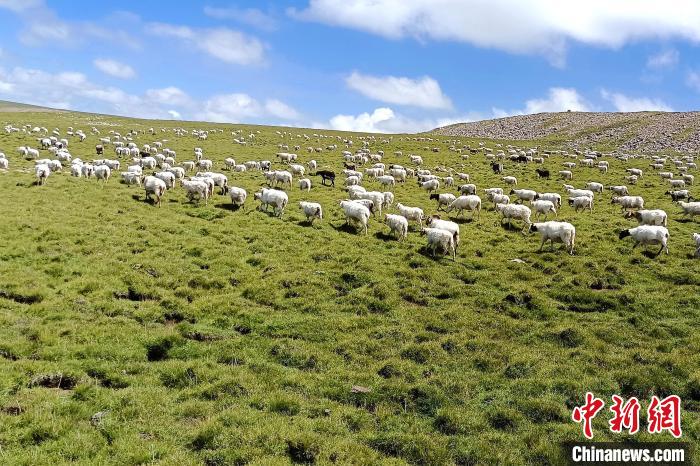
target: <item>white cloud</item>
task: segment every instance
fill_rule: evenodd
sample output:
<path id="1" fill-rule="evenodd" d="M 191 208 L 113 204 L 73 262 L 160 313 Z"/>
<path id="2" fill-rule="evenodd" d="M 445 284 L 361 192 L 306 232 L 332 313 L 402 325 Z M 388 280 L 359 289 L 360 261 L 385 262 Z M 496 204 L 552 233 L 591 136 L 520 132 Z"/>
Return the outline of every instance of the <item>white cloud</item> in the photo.
<path id="1" fill-rule="evenodd" d="M 360 74 L 354 71 L 346 80 L 346 84 L 352 89 L 369 98 L 383 102 L 392 104 L 412 106 L 431 109 L 452 109 L 452 104 L 450 100 L 442 91 L 438 82 L 431 77 L 427 76 L 417 79 L 389 76 L 380 77 Z"/>
<path id="2" fill-rule="evenodd" d="M 620 47 L 637 39 L 676 38 L 700 42 L 700 3 L 695 0 L 677 0 L 670 9 L 666 3 L 655 0 L 590 0 L 582 2 L 542 0 L 310 0 L 307 8 L 301 10 L 289 9 L 290 15 L 299 19 L 356 29 L 392 39 L 411 37 L 422 40 L 455 41 L 517 53 L 536 53 L 544 55 L 555 65 L 563 64 L 567 41 L 611 47 Z"/>
<path id="3" fill-rule="evenodd" d="M 182 118 L 180 113 L 178 111 L 174 110 L 171 109 L 166 112 L 174 119 L 180 119 Z"/>
<path id="4" fill-rule="evenodd" d="M 195 115 L 197 119 L 205 121 L 238 123 L 263 118 L 275 118 L 285 120 L 293 120 L 299 117 L 299 113 L 291 107 L 284 103 L 278 100 L 271 99 L 262 104 L 257 100 L 249 95 L 244 93 L 233 93 L 213 96 L 205 101 L 202 110 Z"/>
<path id="5" fill-rule="evenodd" d="M 331 118 L 328 123 L 318 123 L 314 126 L 343 131 L 350 131 L 370 133 L 414 133 L 427 131 L 439 127 L 461 122 L 474 121 L 482 118 L 479 114 L 473 113 L 457 117 L 416 119 L 405 116 L 387 107 L 375 108 L 372 113 L 364 112 L 357 115 L 351 115 L 339 114 Z"/>
<path id="6" fill-rule="evenodd" d="M 206 6 L 203 11 L 207 16 L 218 19 L 229 19 L 249 25 L 268 32 L 273 31 L 277 29 L 277 24 L 274 18 L 258 9 L 251 8 L 247 9 L 240 9 L 235 7 L 219 8 Z"/>
<path id="7" fill-rule="evenodd" d="M 178 106 L 185 106 L 191 104 L 191 99 L 185 92 L 178 88 L 173 86 L 159 89 L 148 89 L 145 94 L 150 101 L 162 104 Z"/>
<path id="8" fill-rule="evenodd" d="M 568 88 L 554 87 L 549 89 L 546 98 L 526 100 L 524 109 L 510 110 L 510 111 L 498 108 L 492 108 L 492 113 L 494 118 L 501 118 L 509 116 L 530 114 L 547 112 L 580 111 L 592 111 L 591 106 L 574 88 Z"/>
<path id="9" fill-rule="evenodd" d="M 243 65 L 250 65 L 259 64 L 264 61 L 265 45 L 258 39 L 228 28 L 195 29 L 185 26 L 179 26 L 161 23 L 152 23 L 146 28 L 149 33 L 160 36 L 178 38 L 201 50 L 211 56 L 228 63 Z"/>
<path id="10" fill-rule="evenodd" d="M 612 103 L 616 110 L 620 112 L 662 111 L 670 112 L 674 110 L 668 105 L 658 99 L 653 99 L 645 97 L 633 98 L 620 93 L 611 93 L 604 89 L 600 91 L 602 98 Z"/>
<path id="11" fill-rule="evenodd" d="M 0 8 L 4 8 L 16 12 L 20 12 L 31 9 L 34 9 L 43 5 L 43 0 L 0 0 Z"/>
<path id="12" fill-rule="evenodd" d="M 133 68 L 127 64 L 122 63 L 111 59 L 100 59 L 98 58 L 93 61 L 94 66 L 99 70 L 108 75 L 122 79 L 132 79 L 136 74 Z"/>
<path id="13" fill-rule="evenodd" d="M 665 68 L 671 68 L 677 64 L 679 60 L 679 52 L 674 49 L 667 49 L 669 50 L 662 51 L 656 54 L 649 57 L 647 61 L 647 67 L 652 68 L 658 69 Z"/>
<path id="14" fill-rule="evenodd" d="M 686 76 L 686 84 L 689 88 L 690 87 L 696 91 L 700 92 L 700 72 L 693 71 L 689 71 Z"/>

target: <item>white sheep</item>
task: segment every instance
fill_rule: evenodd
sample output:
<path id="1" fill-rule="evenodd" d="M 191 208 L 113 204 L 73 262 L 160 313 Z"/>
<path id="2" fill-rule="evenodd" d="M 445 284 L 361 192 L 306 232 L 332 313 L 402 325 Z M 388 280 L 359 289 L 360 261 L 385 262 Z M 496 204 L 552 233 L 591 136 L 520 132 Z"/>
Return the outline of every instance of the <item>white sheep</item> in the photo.
<path id="1" fill-rule="evenodd" d="M 261 201 L 261 203 L 258 209 L 267 212 L 268 206 L 272 206 L 274 214 L 279 217 L 282 217 L 285 208 L 288 203 L 288 196 L 284 191 L 273 189 L 263 188 L 262 190 L 254 194 L 254 198 Z"/>
<path id="2" fill-rule="evenodd" d="M 683 217 L 689 216 L 692 218 L 697 215 L 700 215 L 700 201 L 686 202 L 678 201 L 678 205 L 679 204 L 683 210 Z"/>
<path id="3" fill-rule="evenodd" d="M 512 189 L 510 193 L 512 195 L 514 194 L 521 203 L 528 200 L 531 204 L 537 197 L 537 192 L 533 190 L 523 189 Z"/>
<path id="4" fill-rule="evenodd" d="M 568 170 L 563 170 L 558 172 L 560 178 L 563 179 L 567 180 L 571 180 L 573 179 L 573 175 L 572 171 Z"/>
<path id="5" fill-rule="evenodd" d="M 455 194 L 447 193 L 442 193 L 438 194 L 434 193 L 430 195 L 430 200 L 437 200 L 437 209 L 442 211 L 443 206 L 449 206 L 456 198 Z"/>
<path id="6" fill-rule="evenodd" d="M 446 254 L 451 254 L 454 260 L 456 261 L 456 249 L 453 236 L 449 231 L 437 228 L 428 228 L 422 228 L 421 233 L 426 235 L 428 243 L 427 248 L 431 253 L 434 258 L 437 249 L 439 249 Z"/>
<path id="7" fill-rule="evenodd" d="M 9 166 L 9 163 L 7 159 L 5 158 L 0 158 L 0 169 L 2 169 L 7 170 Z"/>
<path id="8" fill-rule="evenodd" d="M 167 189 L 172 189 L 175 185 L 175 181 L 176 179 L 174 174 L 170 172 L 159 172 L 154 174 L 156 177 L 164 181 L 165 184 Z"/>
<path id="9" fill-rule="evenodd" d="M 594 192 L 603 192 L 604 187 L 603 184 L 596 182 L 588 182 L 586 185 L 586 189 L 588 189 Z"/>
<path id="10" fill-rule="evenodd" d="M 395 182 L 396 182 L 394 177 L 390 175 L 383 175 L 376 178 L 376 180 L 383 186 L 387 186 L 391 187 L 395 186 Z"/>
<path id="11" fill-rule="evenodd" d="M 547 216 L 550 212 L 557 216 L 557 211 L 553 202 L 548 200 L 535 200 L 532 204 L 532 206 L 535 211 L 535 220 L 539 219 L 540 215 L 544 215 L 546 221 Z"/>
<path id="12" fill-rule="evenodd" d="M 578 196 L 569 199 L 568 202 L 570 206 L 574 207 L 576 213 L 580 211 L 578 210 L 582 210 L 589 209 L 592 213 L 593 202 L 593 198 L 586 196 Z"/>
<path id="13" fill-rule="evenodd" d="M 37 179 L 37 185 L 44 185 L 47 178 L 51 175 L 51 170 L 48 165 L 44 164 L 39 164 L 35 166 L 35 175 Z"/>
<path id="14" fill-rule="evenodd" d="M 693 233 L 692 237 L 696 245 L 696 250 L 694 256 L 696 257 L 700 257 L 700 233 Z"/>
<path id="15" fill-rule="evenodd" d="M 507 184 L 512 185 L 517 185 L 517 178 L 512 176 L 506 176 L 501 179 Z"/>
<path id="16" fill-rule="evenodd" d="M 141 181 L 141 175 L 133 172 L 121 172 L 121 177 L 124 183 L 130 186 L 133 185 L 139 185 L 140 187 Z M 80 176 L 80 172 L 78 169 L 78 175 L 73 176 Z"/>
<path id="17" fill-rule="evenodd" d="M 340 207 L 344 211 L 346 219 L 346 224 L 355 223 L 367 234 L 368 230 L 367 224 L 371 215 L 369 210 L 366 206 L 354 201 L 340 201 Z"/>
<path id="18" fill-rule="evenodd" d="M 106 183 L 109 179 L 111 175 L 111 169 L 106 165 L 101 165 L 94 167 L 94 174 L 97 180 L 102 180 Z"/>
<path id="19" fill-rule="evenodd" d="M 210 187 L 205 180 L 199 179 L 193 179 L 189 180 L 181 180 L 181 186 L 185 189 L 188 200 L 192 202 L 196 196 L 199 203 L 203 198 L 205 201 L 205 205 L 208 204 L 208 200 L 210 196 Z"/>
<path id="20" fill-rule="evenodd" d="M 238 187 L 231 186 L 228 190 L 229 191 L 229 195 L 234 206 L 238 207 L 242 206 L 245 202 L 247 198 L 247 193 L 245 189 Z"/>
<path id="21" fill-rule="evenodd" d="M 429 193 L 438 189 L 439 189 L 440 185 L 439 181 L 436 179 L 432 179 L 421 183 L 420 181 L 419 184 L 423 190 L 424 189 L 429 192 Z"/>
<path id="22" fill-rule="evenodd" d="M 382 207 L 384 208 L 388 208 L 392 206 L 394 202 L 395 197 L 393 193 L 391 192 L 383 192 L 384 197 L 384 201 Z"/>
<path id="23" fill-rule="evenodd" d="M 453 235 L 455 246 L 455 251 L 457 250 L 460 242 L 460 228 L 458 224 L 454 222 L 447 220 L 441 220 L 438 216 L 434 215 L 426 218 L 426 226 L 428 227 L 441 229 L 445 230 L 449 232 Z"/>
<path id="24" fill-rule="evenodd" d="M 480 219 L 481 203 L 481 198 L 476 195 L 467 195 L 465 196 L 461 196 L 455 199 L 449 206 L 445 211 L 450 212 L 456 208 L 458 217 L 464 210 L 472 211 L 472 220 L 476 211 L 477 219 Z"/>
<path id="25" fill-rule="evenodd" d="M 667 243 L 669 238 L 669 233 L 666 227 L 662 226 L 648 225 L 642 225 L 634 228 L 621 231 L 619 235 L 619 239 L 631 236 L 635 241 L 633 248 L 640 244 L 647 245 L 661 244 L 661 248 L 657 254 L 660 254 L 664 249 L 667 254 L 669 254 L 669 252 Z"/>
<path id="26" fill-rule="evenodd" d="M 531 211 L 529 207 L 521 204 L 496 204 L 496 210 L 501 213 L 501 223 L 505 218 L 509 227 L 512 219 L 524 220 L 523 234 L 528 227 L 529 227 L 531 223 L 530 219 L 531 215 Z"/>
<path id="27" fill-rule="evenodd" d="M 625 216 L 627 218 L 634 218 L 638 221 L 640 225 L 654 225 L 667 226 L 667 214 L 665 211 L 658 209 L 653 210 L 640 210 L 633 212 L 627 212 Z"/>
<path id="28" fill-rule="evenodd" d="M 319 203 L 303 201 L 299 201 L 299 205 L 303 212 L 306 217 L 307 223 L 308 221 L 311 225 L 313 222 L 317 217 L 320 221 L 323 218 L 322 207 Z"/>
<path id="29" fill-rule="evenodd" d="M 629 194 L 627 186 L 622 185 L 619 185 L 615 186 L 609 186 L 608 189 L 612 191 L 614 193 L 619 196 L 624 196 Z"/>
<path id="30" fill-rule="evenodd" d="M 167 188 L 164 182 L 160 179 L 154 176 L 146 176 L 144 179 L 143 184 L 145 191 L 145 199 L 149 200 L 151 195 L 155 196 L 155 201 L 154 203 L 160 207 L 161 203 L 161 197 L 165 192 Z"/>
<path id="31" fill-rule="evenodd" d="M 423 210 L 417 207 L 412 207 L 406 206 L 401 203 L 397 203 L 396 207 L 400 215 L 404 216 L 407 220 L 412 221 L 410 220 L 417 221 L 422 227 L 423 217 L 424 219 L 424 214 Z"/>
<path id="32" fill-rule="evenodd" d="M 612 199 L 612 204 L 618 204 L 621 206 L 622 212 L 637 209 L 643 209 L 644 205 L 644 199 L 640 196 L 613 196 Z"/>
<path id="33" fill-rule="evenodd" d="M 574 226 L 568 222 L 549 221 L 541 223 L 535 223 L 530 226 L 531 231 L 540 233 L 542 239 L 539 251 L 541 251 L 545 243 L 549 240 L 553 250 L 555 242 L 561 242 L 571 255 L 573 256 L 576 231 Z"/>
<path id="34" fill-rule="evenodd" d="M 407 237 L 408 231 L 408 221 L 404 216 L 395 214 L 385 214 L 385 222 L 390 229 L 390 234 L 395 234 L 399 241 Z"/>
<path id="35" fill-rule="evenodd" d="M 385 197 L 383 192 L 371 191 L 369 192 L 355 192 L 355 199 L 367 199 L 372 201 L 375 209 L 373 213 L 381 217 L 382 207 L 384 204 Z"/>
<path id="36" fill-rule="evenodd" d="M 301 190 L 305 190 L 310 191 L 311 187 L 311 180 L 307 178 L 301 178 L 298 183 Z"/>

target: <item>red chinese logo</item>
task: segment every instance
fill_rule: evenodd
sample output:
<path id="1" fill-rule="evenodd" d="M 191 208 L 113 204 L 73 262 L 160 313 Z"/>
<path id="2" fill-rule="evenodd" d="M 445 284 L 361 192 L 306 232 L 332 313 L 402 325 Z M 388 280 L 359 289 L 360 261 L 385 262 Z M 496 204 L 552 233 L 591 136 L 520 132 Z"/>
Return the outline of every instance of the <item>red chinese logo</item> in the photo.
<path id="1" fill-rule="evenodd" d="M 623 428 L 628 430 L 630 434 L 636 434 L 639 430 L 639 418 L 640 404 L 637 398 L 633 397 L 623 404 L 624 399 L 617 395 L 613 395 L 612 397 L 614 405 L 609 409 L 614 413 L 614 417 L 609 422 L 611 432 L 621 433 Z"/>
<path id="2" fill-rule="evenodd" d="M 587 439 L 593 439 L 592 424 L 592 420 L 604 406 L 604 402 L 600 399 L 595 397 L 591 392 L 586 392 L 586 403 L 580 407 L 575 407 L 572 413 L 572 418 L 575 422 L 579 423 L 583 422 L 583 432 Z"/>
<path id="3" fill-rule="evenodd" d="M 681 437 L 682 433 L 680 422 L 680 398 L 674 394 L 661 400 L 656 396 L 652 396 L 648 411 L 648 433 L 660 433 L 665 430 L 669 431 L 675 438 Z"/>

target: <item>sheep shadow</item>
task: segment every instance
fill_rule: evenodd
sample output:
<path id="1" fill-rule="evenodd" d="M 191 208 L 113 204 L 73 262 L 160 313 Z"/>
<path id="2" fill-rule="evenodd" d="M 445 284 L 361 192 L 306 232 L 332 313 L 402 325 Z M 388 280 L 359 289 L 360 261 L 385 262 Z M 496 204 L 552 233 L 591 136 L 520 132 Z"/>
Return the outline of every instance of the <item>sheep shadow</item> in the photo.
<path id="1" fill-rule="evenodd" d="M 296 224 L 299 226 L 308 228 L 312 228 L 314 224 L 313 225 L 313 221 L 304 219 L 305 220 L 301 220 Z"/>
<path id="2" fill-rule="evenodd" d="M 331 223 L 331 227 L 335 230 L 339 232 L 342 232 L 352 234 L 356 234 L 361 233 L 360 229 L 348 223 L 343 223 L 339 225 L 335 225 Z"/>
<path id="3" fill-rule="evenodd" d="M 445 254 L 441 252 L 437 252 L 434 257 L 425 245 L 424 247 L 419 248 L 418 253 L 419 254 L 426 258 L 434 261 L 435 262 L 439 262 L 443 259 L 447 259 L 450 262 L 452 262 L 452 258 L 451 255 Z"/>
<path id="4" fill-rule="evenodd" d="M 663 251 L 664 250 L 660 250 L 657 252 L 648 249 L 644 249 L 641 254 L 647 258 L 650 259 L 654 259 L 658 257 Z"/>
<path id="5" fill-rule="evenodd" d="M 469 217 L 456 217 L 450 220 L 458 224 L 465 224 L 470 223 L 468 224 L 474 223 L 478 223 L 478 219 L 473 218 Z"/>
<path id="6" fill-rule="evenodd" d="M 229 211 L 236 212 L 242 209 L 245 206 L 239 206 L 232 203 L 222 203 L 218 204 L 215 204 L 214 207 L 225 210 Z"/>
<path id="7" fill-rule="evenodd" d="M 678 219 L 675 219 L 676 222 L 683 224 L 690 223 L 694 223 L 694 219 L 690 218 L 682 218 Z"/>
<path id="8" fill-rule="evenodd" d="M 387 242 L 391 241 L 395 241 L 397 240 L 396 236 L 395 236 L 390 233 L 388 233 L 381 231 L 374 233 L 375 238 Z"/>

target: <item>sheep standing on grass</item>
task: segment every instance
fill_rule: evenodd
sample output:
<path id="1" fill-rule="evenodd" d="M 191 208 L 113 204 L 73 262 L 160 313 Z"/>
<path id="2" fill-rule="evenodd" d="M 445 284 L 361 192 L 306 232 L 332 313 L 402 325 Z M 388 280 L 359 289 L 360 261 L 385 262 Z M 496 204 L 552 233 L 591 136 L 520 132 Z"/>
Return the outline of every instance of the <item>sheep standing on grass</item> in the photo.
<path id="1" fill-rule="evenodd" d="M 229 195 L 231 199 L 233 205 L 237 207 L 241 207 L 245 202 L 247 198 L 247 193 L 245 189 L 239 187 L 235 187 L 231 186 L 233 187 L 229 187 Z"/>
<path id="2" fill-rule="evenodd" d="M 531 216 L 531 210 L 527 206 L 519 204 L 496 204 L 496 210 L 501 213 L 501 223 L 505 218 L 509 227 L 512 219 L 524 220 L 524 226 L 522 230 L 523 234 L 531 224 L 530 218 Z"/>
<path id="3" fill-rule="evenodd" d="M 51 171 L 48 165 L 43 164 L 35 165 L 35 175 L 37 179 L 37 185 L 43 186 L 45 184 L 46 180 L 50 175 Z"/>
<path id="4" fill-rule="evenodd" d="M 614 204 L 618 204 L 622 207 L 622 212 L 634 210 L 638 210 L 643 209 L 644 205 L 644 199 L 640 196 L 613 196 L 611 203 Z"/>
<path id="5" fill-rule="evenodd" d="M 628 212 L 625 214 L 625 218 L 634 218 L 638 221 L 640 225 L 650 225 L 667 226 L 667 215 L 665 211 L 658 209 L 653 210 L 641 210 L 633 212 Z"/>
<path id="6" fill-rule="evenodd" d="M 370 210 L 365 206 L 357 202 L 351 201 L 340 201 L 340 207 L 344 211 L 346 219 L 346 224 L 354 223 L 360 227 L 366 235 L 368 232 L 367 224 L 371 215 Z"/>
<path id="7" fill-rule="evenodd" d="M 182 180 L 181 183 L 182 187 L 186 190 L 188 200 L 192 202 L 196 196 L 199 202 L 204 198 L 206 206 L 208 204 L 208 200 L 210 196 L 210 187 L 205 181 L 200 179 L 201 180 Z"/>
<path id="8" fill-rule="evenodd" d="M 406 206 L 401 203 L 397 203 L 397 207 L 399 214 L 405 217 L 409 221 L 413 220 L 418 222 L 422 226 L 424 215 L 423 210 L 417 207 L 412 207 Z"/>
<path id="9" fill-rule="evenodd" d="M 0 157 L 0 169 L 2 169 L 7 170 L 9 166 L 8 160 L 6 158 L 2 157 Z"/>
<path id="10" fill-rule="evenodd" d="M 693 233 L 692 237 L 696 245 L 696 250 L 694 254 L 695 258 L 700 258 L 700 233 Z"/>
<path id="11" fill-rule="evenodd" d="M 697 215 L 700 215 L 700 201 L 689 202 L 677 201 L 683 210 L 683 217 L 689 216 L 692 218 Z"/>
<path id="12" fill-rule="evenodd" d="M 311 180 L 307 178 L 303 178 L 299 180 L 299 188 L 302 190 L 307 190 L 307 192 L 309 192 L 311 188 Z"/>
<path id="13" fill-rule="evenodd" d="M 438 215 L 434 215 L 426 218 L 426 226 L 431 228 L 435 228 L 442 229 L 449 232 L 453 235 L 453 238 L 455 246 L 455 252 L 458 248 L 460 243 L 460 228 L 458 224 L 454 222 L 448 220 L 444 220 L 440 219 Z"/>
<path id="14" fill-rule="evenodd" d="M 446 210 L 448 213 L 456 209 L 457 211 L 457 216 L 461 215 L 464 210 L 472 211 L 472 220 L 476 212 L 477 219 L 480 219 L 481 204 L 482 204 L 480 196 L 475 195 L 469 195 L 465 196 L 461 196 L 455 199 L 449 206 Z"/>
<path id="15" fill-rule="evenodd" d="M 440 249 L 443 253 L 452 255 L 454 261 L 456 261 L 456 250 L 453 235 L 448 231 L 442 229 L 425 227 L 427 228 L 422 228 L 421 233 L 427 236 L 428 243 L 427 248 L 434 258 L 437 249 Z"/>
<path id="16" fill-rule="evenodd" d="M 429 195 L 430 200 L 437 200 L 437 209 L 442 211 L 443 206 L 449 206 L 456 198 L 456 196 L 450 193 L 434 193 Z"/>
<path id="17" fill-rule="evenodd" d="M 161 203 L 161 197 L 165 192 L 167 188 L 164 181 L 154 176 L 146 176 L 143 182 L 143 184 L 145 191 L 145 199 L 149 200 L 151 195 L 155 196 L 155 200 L 154 203 L 160 207 Z"/>
<path id="18" fill-rule="evenodd" d="M 321 204 L 313 202 L 300 201 L 299 205 L 303 212 L 306 217 L 307 222 L 313 224 L 314 219 L 318 218 L 321 221 L 323 217 Z"/>
<path id="19" fill-rule="evenodd" d="M 669 233 L 666 227 L 661 226 L 644 225 L 621 231 L 618 238 L 621 239 L 630 236 L 635 240 L 634 248 L 640 244 L 647 245 L 661 244 L 661 248 L 657 254 L 657 255 L 665 250 L 666 254 L 669 254 L 667 243 L 669 238 Z"/>
<path id="20" fill-rule="evenodd" d="M 531 230 L 540 233 L 542 240 L 539 251 L 541 251 L 546 241 L 550 241 L 552 249 L 554 249 L 554 242 L 562 242 L 564 246 L 569 252 L 569 254 L 573 255 L 576 231 L 574 226 L 568 222 L 548 221 L 541 223 L 535 223 L 531 225 Z"/>
<path id="21" fill-rule="evenodd" d="M 554 214 L 555 217 L 557 217 L 557 211 L 555 207 L 554 203 L 548 200 L 537 200 L 532 203 L 532 207 L 534 208 L 535 212 L 535 219 L 539 219 L 540 215 L 544 215 L 546 221 L 547 216 L 550 212 Z"/>
<path id="22" fill-rule="evenodd" d="M 408 231 L 408 222 L 406 218 L 400 215 L 394 214 L 385 214 L 385 221 L 386 225 L 390 227 L 390 234 L 394 234 L 399 241 L 407 237 Z"/>
<path id="23" fill-rule="evenodd" d="M 586 196 L 580 196 L 574 197 L 568 200 L 570 206 L 574 207 L 576 213 L 580 210 L 584 210 L 588 209 L 592 213 L 593 202 L 593 198 Z"/>
<path id="24" fill-rule="evenodd" d="M 273 206 L 273 213 L 277 216 L 281 218 L 285 208 L 288 203 L 288 195 L 283 191 L 273 189 L 263 188 L 262 190 L 254 194 L 254 199 L 260 200 L 259 210 L 267 212 L 268 206 Z"/>

